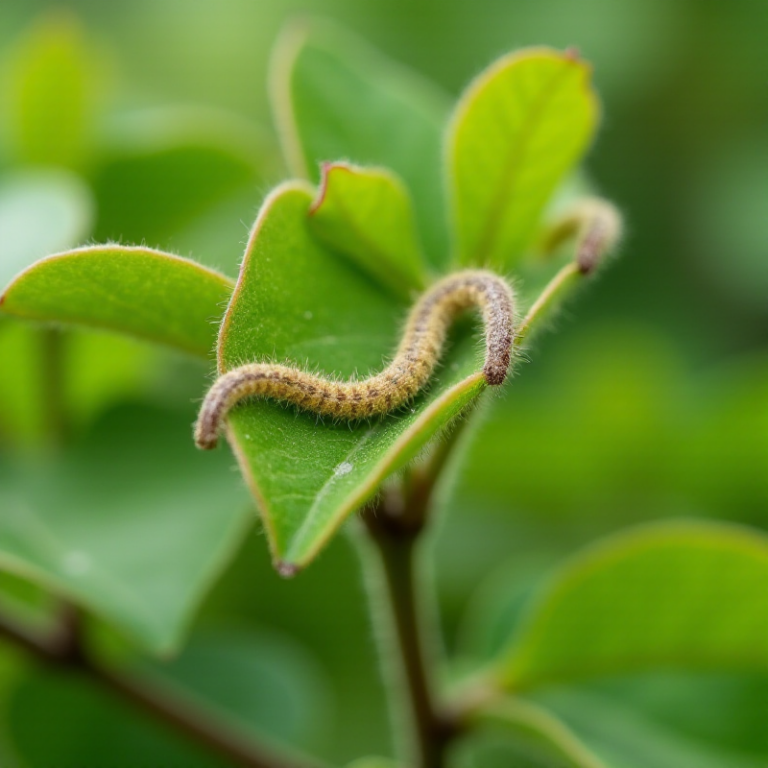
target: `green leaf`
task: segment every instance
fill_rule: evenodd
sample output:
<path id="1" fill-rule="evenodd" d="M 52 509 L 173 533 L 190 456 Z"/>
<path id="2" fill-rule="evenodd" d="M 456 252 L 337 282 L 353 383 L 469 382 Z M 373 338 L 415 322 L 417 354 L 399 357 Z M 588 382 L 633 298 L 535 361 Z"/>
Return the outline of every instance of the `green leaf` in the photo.
<path id="1" fill-rule="evenodd" d="M 535 234 L 545 206 L 558 185 L 580 160 L 595 131 L 598 117 L 598 105 L 590 84 L 590 69 L 571 52 L 561 53 L 543 47 L 521 51 L 501 58 L 477 78 L 458 103 L 449 132 L 448 159 L 459 263 L 473 265 L 490 265 L 500 269 L 511 269 L 520 260 Z"/>
<path id="2" fill-rule="evenodd" d="M 77 176 L 63 171 L 40 171 L 16 174 L 6 177 L 0 185 L 0 286 L 4 286 L 13 276 L 36 260 L 50 253 L 70 248 L 87 238 L 91 230 L 94 211 L 94 204 L 88 189 Z"/>
<path id="3" fill-rule="evenodd" d="M 12 151 L 21 162 L 42 165 L 55 165 L 72 168 L 80 167 L 88 155 L 92 112 L 93 83 L 91 73 L 98 71 L 98 63 L 87 48 L 81 28 L 71 15 L 59 12 L 46 14 L 30 31 L 19 47 L 10 63 L 9 79 L 11 90 L 8 114 Z"/>
<path id="4" fill-rule="evenodd" d="M 232 289 L 232 283 L 228 278 L 191 260 L 147 248 L 110 245 L 100 245 L 77 249 L 42 259 L 15 278 L 0 298 L 0 306 L 5 313 L 24 318 L 50 322 L 71 323 L 112 330 L 168 345 L 202 357 L 209 356 L 215 341 L 217 320 Z"/>
<path id="5" fill-rule="evenodd" d="M 66 596 L 121 628 L 144 646 L 158 653 L 177 647 L 196 604 L 241 539 L 250 518 L 245 490 L 234 480 L 225 455 L 207 456 L 196 451 L 190 438 L 190 414 L 173 414 L 134 406 L 114 413 L 81 445 L 74 447 L 61 461 L 18 463 L 7 460 L 0 464 L 0 566 Z"/>
<path id="6" fill-rule="evenodd" d="M 347 768 L 400 768 L 399 764 L 387 758 L 373 757 L 366 757 L 355 761 L 347 766 Z"/>
<path id="7" fill-rule="evenodd" d="M 431 387 L 407 408 L 386 418 L 354 424 L 319 422 L 316 416 L 264 400 L 241 405 L 230 414 L 229 438 L 242 470 L 259 504 L 275 560 L 288 568 L 307 564 L 347 516 L 372 496 L 382 481 L 411 458 L 485 388 L 477 349 L 468 333 L 458 337 Z M 382 369 L 382 359 L 395 348 L 406 307 L 379 285 L 310 236 L 307 216 L 314 192 L 300 184 L 286 184 L 274 191 L 265 203 L 250 240 L 236 290 L 223 323 L 219 343 L 219 367 L 222 372 L 247 361 L 271 360 L 288 361 L 344 377 Z"/>
<path id="8" fill-rule="evenodd" d="M 765 598 L 765 585 L 768 581 L 768 539 L 764 534 L 735 526 L 698 523 L 669 523 L 645 527 L 615 537 L 585 552 L 559 572 L 530 608 L 516 639 L 497 670 L 504 684 L 512 690 L 531 689 L 548 683 L 639 671 L 653 667 L 766 669 L 768 665 L 768 602 Z"/>
<path id="9" fill-rule="evenodd" d="M 371 275 L 394 291 L 398 296 L 408 298 L 413 290 L 422 290 L 426 282 L 424 265 L 417 237 L 411 204 L 408 194 L 400 179 L 385 169 L 356 167 L 345 163 L 325 163 L 323 167 L 323 176 L 319 194 L 310 211 L 311 231 L 323 242 L 350 257 Z"/>
<path id="10" fill-rule="evenodd" d="M 768 752 L 765 725 L 766 678 L 749 680 L 745 678 L 713 679 L 698 674 L 687 679 L 643 675 L 634 679 L 616 681 L 613 685 L 550 689 L 537 694 L 535 700 L 568 724 L 591 749 L 613 768 L 758 768 L 764 765 Z M 642 701 L 639 692 L 656 689 L 663 712 L 655 711 Z M 730 744 L 721 735 L 730 730 L 733 734 Z"/>
<path id="11" fill-rule="evenodd" d="M 163 723 L 112 695 L 98 684 L 83 677 L 43 668 L 32 667 L 12 688 L 4 713 L 5 727 L 13 750 L 23 762 L 24 768 L 88 768 L 107 765 L 111 768 L 126 768 L 172 766 L 187 768 L 234 768 L 234 764 L 213 755 Z"/>
<path id="12" fill-rule="evenodd" d="M 291 637 L 259 631 L 208 629 L 193 634 L 179 656 L 167 662 L 155 663 L 148 673 L 194 696 L 214 718 L 256 738 L 263 737 L 310 749 L 325 732 L 329 725 L 329 681 L 313 657 Z"/>
<path id="13" fill-rule="evenodd" d="M 147 111 L 121 116 L 108 133 L 99 162 L 92 176 L 99 214 L 95 235 L 96 239 L 166 246 L 171 234 L 239 190 L 255 186 L 261 167 L 266 164 L 261 157 L 262 136 L 251 125 L 226 113 L 208 109 L 168 108 Z"/>
<path id="14" fill-rule="evenodd" d="M 413 197 L 421 237 L 432 267 L 443 268 L 448 258 L 446 220 L 442 195 L 442 138 L 449 107 L 448 97 L 415 74 L 387 59 L 351 34 L 328 25 L 314 25 L 310 28 L 295 25 L 288 28 L 278 46 L 272 70 L 273 108 L 291 173 L 318 182 L 320 177 L 320 162 L 345 159 L 361 165 L 373 165 L 389 168 L 403 178 Z"/>
<path id="15" fill-rule="evenodd" d="M 509 699 L 498 703 L 478 714 L 478 724 L 486 728 L 490 727 L 504 734 L 525 754 L 548 765 L 553 764 L 563 768 L 606 768 L 605 764 L 594 755 L 565 724 L 544 709 L 525 701 Z"/>

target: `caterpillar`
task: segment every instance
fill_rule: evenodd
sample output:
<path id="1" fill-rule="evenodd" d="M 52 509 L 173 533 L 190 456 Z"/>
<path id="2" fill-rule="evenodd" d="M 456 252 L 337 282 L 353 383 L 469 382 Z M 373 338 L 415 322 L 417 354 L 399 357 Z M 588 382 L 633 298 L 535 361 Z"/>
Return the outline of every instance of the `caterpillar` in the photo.
<path id="1" fill-rule="evenodd" d="M 514 335 L 515 298 L 512 289 L 504 279 L 489 271 L 467 270 L 452 274 L 440 280 L 421 296 L 410 312 L 402 339 L 391 363 L 380 373 L 359 381 L 337 382 L 284 365 L 257 362 L 243 365 L 226 372 L 216 380 L 204 399 L 195 428 L 195 444 L 203 450 L 216 447 L 225 416 L 242 399 L 258 396 L 289 402 L 306 411 L 345 420 L 363 419 L 391 412 L 416 395 L 427 383 L 440 357 L 450 325 L 460 313 L 472 307 L 478 307 L 484 320 L 486 349 L 483 375 L 488 385 L 497 386 L 504 382 L 510 365 Z"/>

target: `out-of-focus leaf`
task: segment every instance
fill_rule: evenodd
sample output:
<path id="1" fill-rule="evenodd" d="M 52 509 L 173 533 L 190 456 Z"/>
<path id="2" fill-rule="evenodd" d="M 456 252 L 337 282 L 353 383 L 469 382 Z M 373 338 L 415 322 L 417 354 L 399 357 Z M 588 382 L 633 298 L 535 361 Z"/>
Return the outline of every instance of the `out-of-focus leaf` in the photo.
<path id="1" fill-rule="evenodd" d="M 13 152 L 21 162 L 77 168 L 81 165 L 89 150 L 93 90 L 92 73 L 98 70 L 95 58 L 87 47 L 82 30 L 71 15 L 59 12 L 45 15 L 22 40 L 10 65 L 11 98 L 8 113 Z"/>
<path id="2" fill-rule="evenodd" d="M 304 747 L 311 747 L 322 735 L 329 723 L 333 708 L 327 680 L 312 657 L 291 638 L 261 632 L 225 630 L 207 630 L 193 635 L 181 654 L 170 662 L 155 665 L 152 674 L 171 682 L 206 706 L 217 719 L 221 719 L 242 732 Z"/>
<path id="3" fill-rule="evenodd" d="M 737 692 L 744 689 L 744 681 L 733 680 L 726 686 L 700 676 L 698 680 L 672 681 L 661 689 L 667 709 L 681 707 L 675 714 L 665 715 L 638 702 L 637 689 L 655 681 L 640 679 L 613 685 L 614 693 L 594 687 L 577 689 L 558 688 L 536 694 L 536 700 L 568 724 L 581 739 L 612 768 L 762 768 L 768 755 L 765 733 L 765 718 L 768 711 L 764 678 L 762 684 L 758 679 L 757 697 L 744 699 Z M 738 741 L 723 740 L 721 733 L 726 722 L 739 731 Z M 690 726 L 704 714 L 706 730 Z M 752 721 L 752 733 L 741 724 Z"/>
<path id="4" fill-rule="evenodd" d="M 121 116 L 108 133 L 102 155 L 92 175 L 99 213 L 95 233 L 95 239 L 166 246 L 168 236 L 238 190 L 251 187 L 255 199 L 257 181 L 266 164 L 263 158 L 262 137 L 254 127 L 236 117 L 213 110 L 190 108 L 171 108 Z"/>
<path id="5" fill-rule="evenodd" d="M 63 171 L 40 171 L 19 173 L 5 178 L 0 185 L 0 286 L 4 286 L 16 273 L 29 266 L 33 261 L 54 252 L 70 248 L 87 237 L 91 229 L 94 206 L 89 190 L 78 177 Z"/>
<path id="6" fill-rule="evenodd" d="M 503 270 L 514 267 L 533 237 L 545 206 L 556 187 L 581 158 L 595 130 L 598 113 L 596 98 L 589 83 L 590 69 L 573 54 L 542 48 L 524 50 L 500 59 L 476 79 L 458 103 L 449 133 L 448 160 L 459 261 L 463 264 L 490 265 Z"/>
<path id="7" fill-rule="evenodd" d="M 377 757 L 367 757 L 354 761 L 353 763 L 349 764 L 347 768 L 401 768 L 401 766 L 390 759 Z"/>
<path id="8" fill-rule="evenodd" d="M 328 163 L 323 166 L 323 177 L 318 198 L 313 203 L 310 215 L 312 232 L 328 245 L 344 253 L 399 296 L 408 298 L 413 290 L 423 289 L 425 284 L 425 269 L 417 237 L 410 199 L 401 181 L 386 169 L 356 167 L 345 163 Z"/>
<path id="9" fill-rule="evenodd" d="M 0 442 L 12 441 L 17 444 L 33 444 L 39 442 L 47 431 L 46 414 L 41 405 L 46 397 L 46 387 L 42 375 L 44 367 L 44 346 L 43 337 L 38 330 L 24 323 L 0 316 L 0 412 Z"/>
<path id="10" fill-rule="evenodd" d="M 295 25 L 287 30 L 278 46 L 272 72 L 273 106 L 289 166 L 294 174 L 319 181 L 321 162 L 340 160 L 389 168 L 403 178 L 413 196 L 420 232 L 430 263 L 441 268 L 447 261 L 447 229 L 442 192 L 442 137 L 449 108 L 448 98 L 415 74 L 385 58 L 352 35 L 327 25 L 314 25 L 310 28 Z"/>
<path id="11" fill-rule="evenodd" d="M 222 308 L 232 290 L 232 282 L 224 276 L 193 261 L 148 248 L 101 245 L 77 249 L 42 259 L 14 279 L 0 298 L 0 308 L 8 314 L 41 321 L 79 324 L 123 333 L 168 345 L 205 358 L 213 348 L 216 332 L 215 321 L 221 316 Z"/>
<path id="12" fill-rule="evenodd" d="M 767 311 L 768 277 L 768 227 L 764 192 L 768 154 L 761 131 L 756 140 L 732 142 L 714 157 L 707 157 L 707 163 L 700 163 L 697 170 L 699 177 L 691 186 L 692 194 L 687 204 L 687 216 L 684 220 L 698 263 L 690 263 L 692 269 L 700 265 L 710 274 L 715 289 L 730 296 L 739 307 L 747 306 L 764 315 Z"/>
<path id="13" fill-rule="evenodd" d="M 124 702 L 118 700 L 85 678 L 43 670 L 31 670 L 12 689 L 4 718 L 11 743 L 26 768 L 88 768 L 107 764 L 111 768 L 136 768 L 140 766 L 182 766 L 186 768 L 233 768 L 233 764 L 198 747 L 172 729 Z"/>
<path id="14" fill-rule="evenodd" d="M 245 490 L 232 473 L 224 455 L 206 456 L 196 451 L 190 437 L 191 413 L 175 415 L 144 408 L 132 408 L 117 412 L 99 424 L 98 429 L 60 461 L 21 463 L 4 460 L 0 467 L 0 565 L 64 595 L 110 621 L 152 651 L 166 651 L 177 645 L 198 600 L 239 542 L 250 517 Z"/>
<path id="15" fill-rule="evenodd" d="M 564 768 L 608 768 L 605 764 L 592 753 L 566 725 L 544 709 L 520 700 L 508 700 L 498 703 L 478 715 L 478 722 L 481 726 L 493 728 L 508 737 L 522 753 L 546 765 L 552 764 Z"/>
<path id="16" fill-rule="evenodd" d="M 383 479 L 407 462 L 485 388 L 476 346 L 466 335 L 456 342 L 430 389 L 404 409 L 383 419 L 351 424 L 318 423 L 316 416 L 264 400 L 240 405 L 229 415 L 229 438 L 262 513 L 275 559 L 290 567 L 307 564 L 348 515 L 372 496 Z M 319 367 L 325 373 L 348 377 L 382 369 L 382 359 L 395 348 L 405 307 L 389 293 L 311 236 L 307 216 L 313 192 L 299 184 L 281 186 L 268 198 L 252 234 L 235 294 L 225 315 L 218 347 L 221 372 L 247 361 L 275 360 Z"/>
<path id="17" fill-rule="evenodd" d="M 512 690 L 533 689 L 542 685 L 607 675 L 634 672 L 655 667 L 767 670 L 768 664 L 768 603 L 765 599 L 765 585 L 768 581 L 768 539 L 760 532 L 736 526 L 695 523 L 653 525 L 611 538 L 582 554 L 560 571 L 532 604 L 508 652 L 497 667 L 502 682 Z"/>

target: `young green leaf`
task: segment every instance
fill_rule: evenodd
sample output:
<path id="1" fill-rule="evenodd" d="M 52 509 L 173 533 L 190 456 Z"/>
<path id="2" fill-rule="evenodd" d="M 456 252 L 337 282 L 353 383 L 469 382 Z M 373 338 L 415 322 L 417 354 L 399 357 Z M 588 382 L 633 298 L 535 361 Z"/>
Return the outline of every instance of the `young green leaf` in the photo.
<path id="1" fill-rule="evenodd" d="M 552 682 L 562 683 L 589 677 L 636 672 L 652 667 L 768 669 L 768 602 L 765 598 L 765 585 L 768 581 L 768 537 L 756 531 L 722 524 L 670 523 L 651 526 L 617 536 L 584 553 L 558 573 L 532 606 L 510 650 L 499 664 L 498 673 L 504 685 L 513 690 L 531 689 Z"/>
<path id="2" fill-rule="evenodd" d="M 98 71 L 97 62 L 86 44 L 82 30 L 71 15 L 59 12 L 45 15 L 30 31 L 19 47 L 10 63 L 9 79 L 11 96 L 8 113 L 12 151 L 19 160 L 27 163 L 79 168 L 88 155 L 94 86 L 92 73 Z"/>
<path id="3" fill-rule="evenodd" d="M 189 413 L 171 414 L 153 409 L 132 407 L 113 413 L 83 442 L 58 462 L 0 463 L 0 566 L 65 596 L 122 629 L 146 648 L 161 654 L 177 647 L 194 608 L 213 579 L 239 543 L 251 518 L 245 489 L 235 481 L 225 456 L 204 456 L 196 452 L 189 439 Z"/>
<path id="4" fill-rule="evenodd" d="M 518 745 L 526 754 L 537 757 L 546 764 L 555 764 L 564 768 L 608 768 L 605 764 L 594 755 L 564 723 L 546 710 L 531 703 L 517 699 L 500 701 L 477 715 L 477 724 L 486 728 L 492 728 L 506 736 L 514 744 Z"/>
<path id="5" fill-rule="evenodd" d="M 50 322 L 77 324 L 116 331 L 171 346 L 198 356 L 207 357 L 213 349 L 216 331 L 215 322 L 222 314 L 222 308 L 232 290 L 232 283 L 228 278 L 191 260 L 147 248 L 101 245 L 76 249 L 42 259 L 17 276 L 0 297 L 0 309 L 9 314 L 24 318 Z"/>
<path id="6" fill-rule="evenodd" d="M 413 290 L 422 290 L 426 285 L 425 269 L 417 237 L 411 204 L 407 191 L 400 180 L 386 169 L 362 168 L 343 163 L 328 163 L 323 165 L 323 175 L 319 193 L 310 210 L 310 221 L 312 232 L 325 243 L 350 257 L 368 272 L 402 298 L 409 298 Z"/>
<path id="7" fill-rule="evenodd" d="M 287 30 L 278 44 L 272 70 L 272 90 L 273 106 L 285 153 L 292 173 L 316 182 L 320 179 L 320 162 L 340 160 L 389 168 L 403 178 L 413 197 L 421 239 L 433 267 L 443 267 L 448 258 L 446 220 L 442 195 L 442 137 L 449 108 L 448 97 L 415 74 L 387 59 L 351 34 L 327 25 L 314 25 L 310 28 L 295 25 Z"/>
<path id="8" fill-rule="evenodd" d="M 169 236 L 220 201 L 245 188 L 252 189 L 266 163 L 262 155 L 263 138 L 253 126 L 226 113 L 211 109 L 169 108 L 150 110 L 121 116 L 108 130 L 97 162 L 91 175 L 99 215 L 94 235 L 97 240 L 166 245 Z"/>
<path id="9" fill-rule="evenodd" d="M 464 336 L 454 344 L 432 386 L 406 409 L 382 419 L 353 424 L 320 422 L 316 416 L 270 401 L 258 400 L 238 406 L 229 414 L 229 440 L 260 507 L 275 560 L 288 572 L 309 562 L 348 515 L 369 499 L 387 476 L 409 460 L 485 388 L 478 352 L 470 337 Z M 399 340 L 401 320 L 408 309 L 388 291 L 311 236 L 308 215 L 314 192 L 302 184 L 287 184 L 275 190 L 266 202 L 250 238 L 237 287 L 222 325 L 218 349 L 220 373 L 250 361 L 270 360 L 293 363 L 343 377 L 380 370 Z"/>
<path id="10" fill-rule="evenodd" d="M 598 105 L 590 84 L 590 68 L 571 52 L 560 53 L 546 48 L 535 48 L 508 55 L 495 63 L 475 80 L 458 103 L 449 132 L 448 161 L 459 263 L 474 265 L 490 265 L 500 269 L 510 269 L 519 261 L 534 235 L 545 205 L 557 186 L 580 160 L 593 135 L 598 120 Z"/>

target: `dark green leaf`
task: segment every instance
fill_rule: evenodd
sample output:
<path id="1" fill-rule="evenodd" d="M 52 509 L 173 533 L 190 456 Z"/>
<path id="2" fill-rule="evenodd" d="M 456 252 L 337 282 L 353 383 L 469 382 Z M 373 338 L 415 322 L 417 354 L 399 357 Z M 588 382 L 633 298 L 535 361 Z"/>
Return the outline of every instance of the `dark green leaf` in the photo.
<path id="1" fill-rule="evenodd" d="M 547 765 L 553 764 L 560 768 L 607 768 L 607 766 L 592 753 L 566 725 L 546 710 L 521 700 L 507 700 L 494 705 L 479 715 L 478 723 L 486 728 L 491 727 L 501 733 L 523 753 Z"/>
<path id="2" fill-rule="evenodd" d="M 73 600 L 118 626 L 152 651 L 166 651 L 178 644 L 197 601 L 238 544 L 250 517 L 245 491 L 232 472 L 224 455 L 206 456 L 196 451 L 190 438 L 190 414 L 172 415 L 153 410 L 132 408 L 114 414 L 83 444 L 71 450 L 62 461 L 20 463 L 7 460 L 0 464 L 0 563 L 4 569 L 20 574 Z"/>
<path id="3" fill-rule="evenodd" d="M 656 675 L 573 689 L 553 689 L 536 695 L 537 701 L 561 718 L 612 768 L 761 768 L 768 758 L 765 725 L 768 708 L 766 693 L 766 679 L 712 679 L 699 675 L 683 679 Z M 656 689 L 658 704 L 642 701 L 642 691 L 651 692 Z M 721 736 L 729 728 L 739 736 L 729 742 Z"/>
<path id="4" fill-rule="evenodd" d="M 350 34 L 326 25 L 309 28 L 295 26 L 288 29 L 278 47 L 272 74 L 273 105 L 286 156 L 292 173 L 317 182 L 320 177 L 320 163 L 324 161 L 347 160 L 363 165 L 374 165 L 389 168 L 403 178 L 413 196 L 421 237 L 432 265 L 441 268 L 447 261 L 447 235 L 442 189 L 442 137 L 450 103 L 444 95 L 415 74 L 387 59 Z"/>
<path id="5" fill-rule="evenodd" d="M 230 115 L 211 110 L 172 108 L 123 116 L 108 133 L 98 165 L 92 175 L 99 213 L 95 234 L 96 239 L 166 246 L 170 235 L 217 203 L 244 188 L 250 188 L 254 197 L 259 172 L 266 163 L 261 159 L 263 139 L 253 127 Z"/>
<path id="6" fill-rule="evenodd" d="M 155 663 L 152 674 L 191 694 L 217 718 L 227 722 L 229 726 L 260 739 L 264 737 L 306 748 L 314 744 L 329 725 L 329 683 L 311 656 L 291 638 L 264 632 L 218 629 L 194 633 L 179 656 L 166 663 Z"/>
<path id="7" fill-rule="evenodd" d="M 763 533 L 735 526 L 698 523 L 668 523 L 643 528 L 614 537 L 592 548 L 563 568 L 533 603 L 515 641 L 497 669 L 505 685 L 514 690 L 529 689 L 553 682 L 566 682 L 588 677 L 633 672 L 655 667 L 768 669 L 768 602 L 765 598 L 765 585 L 768 581 L 768 540 Z"/>

